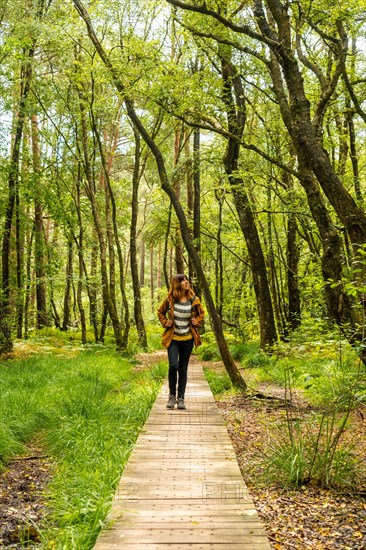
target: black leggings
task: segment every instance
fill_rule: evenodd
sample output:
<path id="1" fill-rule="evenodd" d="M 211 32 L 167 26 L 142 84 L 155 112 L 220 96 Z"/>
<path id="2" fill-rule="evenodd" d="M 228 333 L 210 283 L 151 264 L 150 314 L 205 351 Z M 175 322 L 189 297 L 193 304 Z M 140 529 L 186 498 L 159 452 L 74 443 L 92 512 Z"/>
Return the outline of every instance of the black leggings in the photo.
<path id="1" fill-rule="evenodd" d="M 178 379 L 178 397 L 184 398 L 187 381 L 187 372 L 189 359 L 192 351 L 194 342 L 192 337 L 192 339 L 184 341 L 172 340 L 172 341 L 168 349 L 169 369 L 168 380 L 169 378 L 169 390 L 171 395 L 176 395 L 177 377 Z"/>

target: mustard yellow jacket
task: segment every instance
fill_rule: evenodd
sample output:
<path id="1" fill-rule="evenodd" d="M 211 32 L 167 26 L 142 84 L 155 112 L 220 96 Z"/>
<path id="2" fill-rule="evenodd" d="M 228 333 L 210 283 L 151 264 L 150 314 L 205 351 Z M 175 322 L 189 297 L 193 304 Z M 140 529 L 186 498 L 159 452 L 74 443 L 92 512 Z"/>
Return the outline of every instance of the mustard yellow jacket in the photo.
<path id="1" fill-rule="evenodd" d="M 158 309 L 158 317 L 160 322 L 165 329 L 162 338 L 162 344 L 165 348 L 169 347 L 174 335 L 174 324 L 170 327 L 165 327 L 168 319 L 174 320 L 174 302 L 170 301 L 166 298 Z M 194 297 L 192 304 L 192 317 L 196 318 L 198 323 L 195 327 L 191 323 L 191 331 L 193 336 L 195 348 L 197 347 L 202 343 L 197 328 L 202 324 L 204 317 L 204 310 L 198 297 Z"/>

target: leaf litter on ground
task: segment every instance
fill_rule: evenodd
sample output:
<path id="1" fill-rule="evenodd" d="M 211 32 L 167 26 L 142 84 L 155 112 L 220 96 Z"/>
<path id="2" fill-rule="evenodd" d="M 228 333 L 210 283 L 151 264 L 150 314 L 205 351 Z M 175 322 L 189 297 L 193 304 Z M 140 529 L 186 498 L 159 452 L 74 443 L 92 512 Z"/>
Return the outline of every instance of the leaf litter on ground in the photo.
<path id="1" fill-rule="evenodd" d="M 39 526 L 47 513 L 46 490 L 53 473 L 54 467 L 50 461 L 43 453 L 42 447 L 38 443 L 30 445 L 26 448 L 26 454 L 18 456 L 9 461 L 6 467 L 0 476 L 0 548 L 6 548 L 17 550 L 34 545 L 40 542 Z"/>
<path id="2" fill-rule="evenodd" d="M 278 398 L 278 400 L 254 399 L 229 393 L 218 399 L 217 404 L 223 416 L 245 481 L 251 494 L 272 546 L 275 550 L 290 549 L 305 550 L 309 548 L 316 550 L 366 550 L 366 487 L 363 480 L 356 493 L 307 485 L 295 490 L 286 489 L 273 482 L 264 483 L 261 469 L 263 463 L 261 459 L 268 442 L 268 427 L 277 424 L 280 416 L 284 417 L 283 389 L 273 384 L 257 384 L 258 391 L 262 394 Z M 347 439 L 357 443 L 357 451 L 360 457 L 366 457 L 366 448 L 364 411 L 359 414 L 356 410 L 347 429 Z M 293 393 L 296 407 L 306 413 L 311 408 L 297 391 Z"/>

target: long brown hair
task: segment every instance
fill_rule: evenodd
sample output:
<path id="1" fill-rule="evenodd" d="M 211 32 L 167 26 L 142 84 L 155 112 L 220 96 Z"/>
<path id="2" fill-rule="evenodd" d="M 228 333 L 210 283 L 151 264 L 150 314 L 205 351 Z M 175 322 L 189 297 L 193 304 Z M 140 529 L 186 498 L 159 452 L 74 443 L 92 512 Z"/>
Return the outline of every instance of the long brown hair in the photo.
<path id="1" fill-rule="evenodd" d="M 177 302 L 185 295 L 189 300 L 194 296 L 194 291 L 190 288 L 185 291 L 181 288 L 181 282 L 189 279 L 183 274 L 175 274 L 171 279 L 170 286 L 168 294 L 168 300 L 173 302 Z"/>

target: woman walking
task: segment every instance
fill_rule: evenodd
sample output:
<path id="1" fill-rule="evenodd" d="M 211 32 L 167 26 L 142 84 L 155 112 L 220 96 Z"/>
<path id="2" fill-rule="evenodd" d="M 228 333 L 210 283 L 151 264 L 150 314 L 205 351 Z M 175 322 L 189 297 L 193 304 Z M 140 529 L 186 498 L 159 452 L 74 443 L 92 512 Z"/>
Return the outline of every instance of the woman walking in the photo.
<path id="1" fill-rule="evenodd" d="M 172 278 L 168 294 L 158 310 L 158 317 L 165 330 L 162 339 L 162 344 L 168 350 L 169 370 L 168 376 L 169 382 L 169 396 L 167 407 L 172 410 L 177 402 L 177 409 L 186 409 L 184 399 L 187 380 L 187 372 L 189 359 L 194 345 L 198 346 L 202 343 L 197 329 L 203 321 L 204 311 L 199 299 L 194 295 L 187 278 L 184 274 L 176 274 Z"/>

